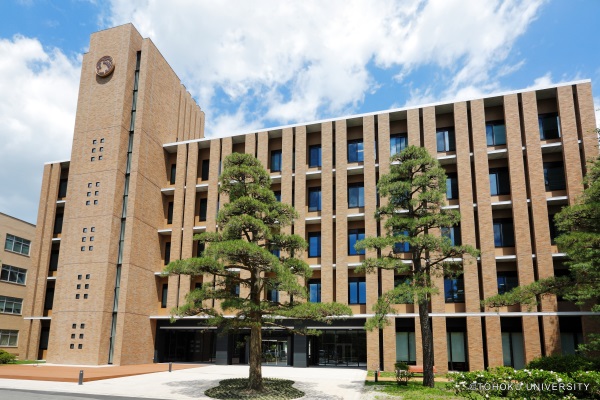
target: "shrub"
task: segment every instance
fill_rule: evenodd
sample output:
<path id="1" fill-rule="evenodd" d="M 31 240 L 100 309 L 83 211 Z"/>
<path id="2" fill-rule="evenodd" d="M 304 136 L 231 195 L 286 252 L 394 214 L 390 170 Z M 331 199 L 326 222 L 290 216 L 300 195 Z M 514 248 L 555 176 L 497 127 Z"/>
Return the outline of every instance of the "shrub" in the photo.
<path id="1" fill-rule="evenodd" d="M 555 355 L 551 356 L 543 357 L 535 359 L 527 364 L 526 368 L 531 369 L 540 369 L 564 373 L 568 373 L 576 371 L 600 371 L 600 360 L 595 360 L 579 355 Z"/>
<path id="2" fill-rule="evenodd" d="M 396 362 L 395 365 L 396 380 L 398 385 L 407 385 L 409 380 L 415 375 L 411 372 L 409 370 L 408 364 L 404 362 Z"/>
<path id="3" fill-rule="evenodd" d="M 16 356 L 12 354 L 0 349 L 0 364 L 6 364 L 14 362 L 16 358 Z"/>

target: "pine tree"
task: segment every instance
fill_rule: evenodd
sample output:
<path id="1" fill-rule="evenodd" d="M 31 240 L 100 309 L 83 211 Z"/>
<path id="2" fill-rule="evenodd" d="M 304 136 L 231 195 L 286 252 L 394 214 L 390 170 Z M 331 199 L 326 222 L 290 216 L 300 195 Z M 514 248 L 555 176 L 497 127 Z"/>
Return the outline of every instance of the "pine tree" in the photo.
<path id="1" fill-rule="evenodd" d="M 222 205 L 217 217 L 218 232 L 208 232 L 197 235 L 193 239 L 207 245 L 201 257 L 174 261 L 164 269 L 164 274 L 181 274 L 195 276 L 214 276 L 215 284 L 207 283 L 187 295 L 187 302 L 174 311 L 179 316 L 200 315 L 208 316 L 208 324 L 227 330 L 245 328 L 250 328 L 249 374 L 248 389 L 258 391 L 263 389 L 261 364 L 262 358 L 262 327 L 273 327 L 291 330 L 280 322 L 284 318 L 329 322 L 331 317 L 352 315 L 348 306 L 336 303 L 306 303 L 307 293 L 303 284 L 312 274 L 311 268 L 299 257 L 307 246 L 305 239 L 297 235 L 284 233 L 282 228 L 292 224 L 297 214 L 292 206 L 277 201 L 271 187 L 271 180 L 266 170 L 256 158 L 246 154 L 233 153 L 224 160 L 224 166 L 220 181 L 219 192 L 228 196 L 229 202 Z M 277 290 L 281 293 L 287 293 L 288 300 L 266 300 L 263 295 L 266 290 Z M 239 296 L 232 288 L 239 286 L 249 292 L 248 296 Z M 313 334 L 318 332 L 298 328 L 294 333 Z M 211 307 L 211 300 L 217 300 L 220 307 Z M 276 250 L 280 251 L 281 256 L 273 255 Z"/>
<path id="2" fill-rule="evenodd" d="M 385 200 L 383 205 L 377 209 L 375 217 L 384 222 L 385 236 L 367 238 L 356 245 L 357 249 L 370 249 L 379 251 L 380 257 L 366 259 L 361 268 L 368 273 L 380 269 L 394 270 L 397 274 L 406 276 L 408 282 L 397 285 L 393 290 L 383 294 L 374 307 L 375 316 L 367 321 L 366 328 L 370 330 L 390 325 L 387 315 L 396 313 L 392 305 L 410 300 L 417 302 L 421 329 L 423 362 L 424 361 L 423 386 L 434 387 L 433 360 L 433 338 L 430 325 L 429 309 L 432 297 L 440 292 L 431 279 L 437 276 L 456 276 L 460 274 L 461 264 L 452 259 L 460 258 L 465 254 L 476 256 L 477 252 L 472 246 L 454 246 L 449 238 L 441 232 L 458 224 L 461 215 L 456 211 L 442 208 L 445 204 L 446 184 L 445 172 L 436 159 L 430 156 L 425 148 L 410 146 L 391 158 L 392 163 L 389 174 L 382 176 L 377 185 L 380 196 Z M 408 243 L 411 263 L 407 264 L 394 249 Z"/>

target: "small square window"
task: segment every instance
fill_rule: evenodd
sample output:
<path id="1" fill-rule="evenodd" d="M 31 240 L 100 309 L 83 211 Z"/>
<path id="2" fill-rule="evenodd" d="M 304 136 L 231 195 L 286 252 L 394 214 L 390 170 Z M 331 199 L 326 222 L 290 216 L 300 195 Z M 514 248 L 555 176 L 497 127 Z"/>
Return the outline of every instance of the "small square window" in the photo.
<path id="1" fill-rule="evenodd" d="M 85 242 L 86 241 L 86 237 L 82 237 L 82 242 Z"/>
<path id="2" fill-rule="evenodd" d="M 100 182 L 96 182 L 95 185 L 97 187 L 101 186 L 100 185 Z"/>
<path id="3" fill-rule="evenodd" d="M 80 280 L 82 279 L 82 275 L 78 275 L 77 279 Z"/>
<path id="4" fill-rule="evenodd" d="M 89 289 L 89 284 L 85 284 L 84 288 L 87 289 Z"/>
<path id="5" fill-rule="evenodd" d="M 86 274 L 86 279 L 90 279 L 91 274 L 90 276 L 90 274 Z"/>
<path id="6" fill-rule="evenodd" d="M 78 289 L 82 288 L 81 287 L 81 284 L 77 284 L 76 287 Z"/>
<path id="7" fill-rule="evenodd" d="M 84 338 L 84 334 L 80 334 L 79 337 L 79 339 L 83 339 Z"/>
<path id="8" fill-rule="evenodd" d="M 78 344 L 78 349 L 82 349 L 83 345 L 82 344 Z"/>
<path id="9" fill-rule="evenodd" d="M 75 336 L 74 332 L 72 335 L 71 333 L 71 339 L 75 339 L 76 334 Z"/>
<path id="10" fill-rule="evenodd" d="M 74 349 L 74 344 L 70 344 L 70 349 Z"/>
<path id="11" fill-rule="evenodd" d="M 91 192 L 87 192 L 87 197 L 90 197 L 91 196 Z"/>
<path id="12" fill-rule="evenodd" d="M 90 183 L 92 182 L 88 183 L 88 188 L 91 188 L 92 187 L 92 183 Z"/>
<path id="13" fill-rule="evenodd" d="M 90 236 L 89 240 L 92 241 L 94 241 L 94 236 Z"/>
<path id="14" fill-rule="evenodd" d="M 85 328 L 85 324 L 83 322 L 81 325 L 80 323 L 80 328 L 83 329 Z"/>
<path id="15" fill-rule="evenodd" d="M 95 157 L 91 157 L 91 160 L 92 162 L 95 161 Z"/>
<path id="16" fill-rule="evenodd" d="M 87 228 L 83 228 L 83 233 L 87 233 Z"/>
<path id="17" fill-rule="evenodd" d="M 97 205 L 98 204 L 98 200 L 94 200 L 94 205 Z"/>
<path id="18" fill-rule="evenodd" d="M 92 153 L 95 153 L 96 152 L 96 148 L 92 148 Z"/>
<path id="19" fill-rule="evenodd" d="M 96 196 L 100 195 L 99 194 L 99 191 L 95 191 L 94 194 Z"/>
<path id="20" fill-rule="evenodd" d="M 99 152 L 103 152 L 103 147 L 100 147 L 99 150 Z"/>
<path id="21" fill-rule="evenodd" d="M 89 246 L 88 250 L 91 251 L 93 250 L 93 246 Z"/>
<path id="22" fill-rule="evenodd" d="M 77 325 L 76 324 L 72 324 L 72 329 L 76 329 Z"/>
<path id="23" fill-rule="evenodd" d="M 93 225 L 91 228 L 91 232 L 95 232 L 95 228 Z"/>
<path id="24" fill-rule="evenodd" d="M 81 246 L 81 251 L 85 251 L 85 246 Z"/>
<path id="25" fill-rule="evenodd" d="M 80 298 L 80 294 L 76 294 L 75 298 L 78 299 Z"/>
<path id="26" fill-rule="evenodd" d="M 89 201 L 90 200 L 86 201 L 86 205 L 88 206 L 92 203 Z"/>
<path id="27" fill-rule="evenodd" d="M 84 294 L 84 299 L 87 299 L 88 298 L 88 294 Z"/>
<path id="28" fill-rule="evenodd" d="M 97 144 L 97 140 L 95 138 L 93 141 L 93 144 Z"/>
<path id="29" fill-rule="evenodd" d="M 101 155 L 97 158 L 100 160 L 104 159 L 103 158 L 103 156 Z"/>
<path id="30" fill-rule="evenodd" d="M 103 139 L 102 137 L 100 140 L 100 143 L 104 143 L 105 141 L 104 137 Z"/>

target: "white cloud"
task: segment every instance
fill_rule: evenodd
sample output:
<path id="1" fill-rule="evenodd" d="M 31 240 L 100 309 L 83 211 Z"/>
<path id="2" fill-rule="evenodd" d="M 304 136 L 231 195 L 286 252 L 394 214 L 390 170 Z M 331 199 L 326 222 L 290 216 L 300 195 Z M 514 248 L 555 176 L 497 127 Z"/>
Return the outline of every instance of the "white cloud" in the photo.
<path id="1" fill-rule="evenodd" d="M 0 100 L 0 174 L 2 185 L 0 192 L 0 211 L 7 213 L 19 218 L 35 223 L 44 162 L 69 158 L 73 132 L 80 68 L 80 61 L 68 59 L 59 49 L 44 49 L 39 40 L 16 35 L 11 39 L 0 39 L 0 86 L 4 90 Z"/>
<path id="2" fill-rule="evenodd" d="M 596 127 L 600 129 L 600 97 L 594 97 L 593 101 L 594 101 L 595 114 L 596 122 Z"/>
<path id="3" fill-rule="evenodd" d="M 437 81 L 435 91 L 422 84 L 420 92 L 435 98 L 441 93 L 475 92 L 495 87 L 496 75 L 509 74 L 523 65 L 523 59 L 509 66 L 504 65 L 516 39 L 524 33 L 543 1 L 539 0 L 523 1 L 438 0 L 428 1 L 360 0 L 304 1 L 228 1 L 218 2 L 183 0 L 166 3 L 155 0 L 135 1 L 113 0 L 105 24 L 109 26 L 132 21 L 143 35 L 152 38 L 207 113 L 207 134 L 221 135 L 265 124 L 305 121 L 355 111 L 365 98 L 379 87 L 373 67 L 392 71 L 398 80 L 408 79 L 422 66 L 435 66 L 441 75 L 429 79 Z"/>

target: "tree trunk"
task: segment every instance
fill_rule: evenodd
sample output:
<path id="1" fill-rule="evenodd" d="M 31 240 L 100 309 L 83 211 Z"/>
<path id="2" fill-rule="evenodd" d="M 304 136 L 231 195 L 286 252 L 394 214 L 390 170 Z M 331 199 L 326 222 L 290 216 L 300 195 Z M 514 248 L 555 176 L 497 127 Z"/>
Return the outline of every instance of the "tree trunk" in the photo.
<path id="1" fill-rule="evenodd" d="M 251 328 L 249 363 L 249 379 L 248 388 L 252 390 L 259 391 L 263 391 L 262 368 L 262 333 L 261 326 L 255 323 Z"/>
<path id="2" fill-rule="evenodd" d="M 423 386 L 434 387 L 434 375 L 433 370 L 434 364 L 433 341 L 433 337 L 430 325 L 429 312 L 429 306 L 430 300 L 424 300 L 419 302 L 419 316 L 421 328 L 423 362 Z"/>

